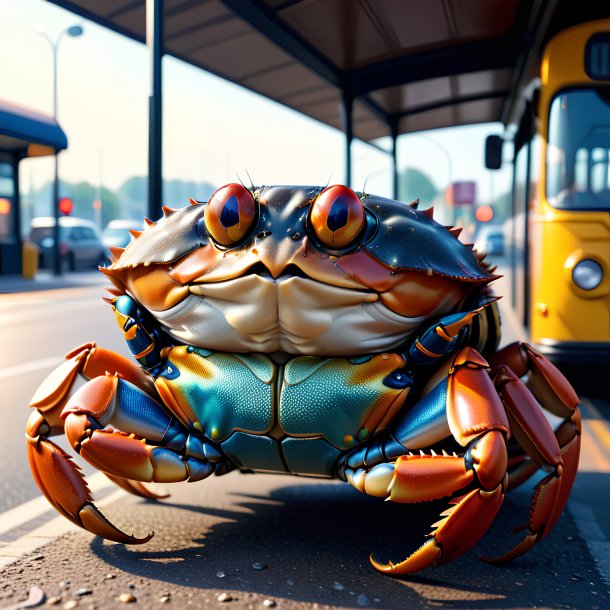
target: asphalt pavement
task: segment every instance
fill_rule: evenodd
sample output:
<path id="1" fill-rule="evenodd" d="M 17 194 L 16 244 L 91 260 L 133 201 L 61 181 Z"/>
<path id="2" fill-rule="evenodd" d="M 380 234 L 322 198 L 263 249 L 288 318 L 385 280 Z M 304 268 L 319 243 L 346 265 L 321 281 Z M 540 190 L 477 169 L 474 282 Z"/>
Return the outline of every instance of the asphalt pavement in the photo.
<path id="1" fill-rule="evenodd" d="M 379 560 L 399 560 L 415 548 L 447 505 L 443 502 L 414 506 L 385 503 L 362 495 L 343 483 L 274 475 L 243 475 L 236 472 L 197 483 L 167 486 L 172 496 L 161 502 L 149 502 L 116 490 L 102 475 L 86 469 L 98 505 L 120 527 L 139 536 L 153 529 L 156 535 L 146 546 L 130 547 L 106 542 L 69 524 L 41 498 L 28 470 L 23 437 L 29 398 L 38 384 L 72 347 L 89 340 L 128 355 L 110 309 L 102 300 L 105 282 L 95 274 L 88 278 L 66 278 L 62 281 L 80 281 L 77 287 L 55 286 L 49 289 L 0 295 L 0 455 L 0 609 L 24 607 L 27 598 L 61 608 L 114 609 L 129 603 L 145 608 L 372 608 L 610 608 L 610 429 L 608 423 L 610 406 L 603 396 L 584 394 L 583 460 L 568 507 L 549 536 L 526 555 L 500 568 L 483 562 L 479 555 L 498 555 L 516 541 L 511 529 L 526 522 L 532 488 L 526 485 L 509 495 L 491 529 L 476 547 L 457 560 L 408 578 L 394 578 L 375 573 L 367 558 L 372 551 Z M 507 341 L 519 337 L 520 329 L 507 310 L 503 326 Z"/>

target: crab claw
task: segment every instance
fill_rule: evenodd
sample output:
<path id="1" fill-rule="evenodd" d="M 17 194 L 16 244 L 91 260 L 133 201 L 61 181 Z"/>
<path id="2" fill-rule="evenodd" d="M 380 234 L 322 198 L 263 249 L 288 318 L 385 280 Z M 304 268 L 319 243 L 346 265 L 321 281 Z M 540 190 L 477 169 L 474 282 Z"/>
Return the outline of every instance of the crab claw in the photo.
<path id="1" fill-rule="evenodd" d="M 476 543 L 489 527 L 496 515 L 502 503 L 503 495 L 502 487 L 500 484 L 495 490 L 488 492 L 481 489 L 476 489 L 464 496 L 453 500 L 450 508 L 441 514 L 442 519 L 434 524 L 435 530 L 430 534 L 431 538 L 407 558 L 396 564 L 392 562 L 382 563 L 370 556 L 370 563 L 381 572 L 396 575 L 410 574 L 431 566 L 435 566 L 449 561 L 468 550 Z M 467 537 L 463 534 L 468 531 Z"/>
<path id="2" fill-rule="evenodd" d="M 371 564 L 382 572 L 399 575 L 411 573 L 452 560 L 472 547 L 488 529 L 502 504 L 506 483 L 506 449 L 503 431 L 492 429 L 482 435 L 471 444 L 464 457 L 416 455 L 406 456 L 397 460 L 392 480 L 389 486 L 390 500 L 401 502 L 414 502 L 440 498 L 448 495 L 474 481 L 478 483 L 478 487 L 460 496 L 454 497 L 449 501 L 451 506 L 441 514 L 442 519 L 433 524 L 430 539 L 406 559 L 397 564 L 390 562 L 383 564 L 371 557 Z"/>
<path id="3" fill-rule="evenodd" d="M 62 449 L 41 435 L 47 425 L 40 413 L 36 411 L 29 418 L 26 436 L 29 462 L 35 481 L 49 502 L 63 515 L 75 524 L 107 539 L 126 544 L 143 544 L 153 536 L 152 532 L 142 539 L 125 533 L 112 524 L 93 503 L 91 493 L 79 468 Z"/>

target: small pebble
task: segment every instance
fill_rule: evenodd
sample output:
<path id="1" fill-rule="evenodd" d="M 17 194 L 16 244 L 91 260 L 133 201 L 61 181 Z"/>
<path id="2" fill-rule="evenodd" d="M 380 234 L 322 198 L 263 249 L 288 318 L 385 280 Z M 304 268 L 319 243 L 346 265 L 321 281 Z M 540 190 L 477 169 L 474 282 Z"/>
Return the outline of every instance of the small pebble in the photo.
<path id="1" fill-rule="evenodd" d="M 92 589 L 84 587 L 77 589 L 76 594 L 78 596 L 84 596 L 92 594 Z"/>
<path id="2" fill-rule="evenodd" d="M 104 579 L 106 580 L 115 579 L 116 577 L 117 576 L 113 573 L 109 573 L 105 575 Z"/>
<path id="3" fill-rule="evenodd" d="M 257 571 L 260 571 L 266 569 L 268 566 L 266 564 L 258 562 L 256 562 L 252 564 L 252 568 Z"/>
<path id="4" fill-rule="evenodd" d="M 368 597 L 364 594 L 359 594 L 356 599 L 358 605 L 361 606 L 368 606 L 369 602 Z"/>
<path id="5" fill-rule="evenodd" d="M 120 602 L 125 603 L 132 603 L 137 602 L 137 599 L 133 594 L 129 593 L 123 593 L 118 598 Z"/>
<path id="6" fill-rule="evenodd" d="M 66 610 L 73 610 L 77 605 L 77 601 L 75 600 L 70 600 L 63 604 L 63 609 Z"/>
<path id="7" fill-rule="evenodd" d="M 46 603 L 48 604 L 46 605 L 57 605 L 61 602 L 62 598 L 59 596 L 53 596 L 49 598 L 48 598 Z"/>
<path id="8" fill-rule="evenodd" d="M 167 593 L 167 595 L 164 595 L 158 600 L 162 603 L 166 603 L 170 601 L 170 597 Z"/>
<path id="9" fill-rule="evenodd" d="M 38 554 L 31 557 L 32 560 L 37 561 L 44 559 L 44 555 L 42 554 Z"/>
<path id="10" fill-rule="evenodd" d="M 345 588 L 343 584 L 339 582 L 334 582 L 333 587 L 335 590 L 339 591 L 343 591 Z"/>
<path id="11" fill-rule="evenodd" d="M 217 597 L 217 601 L 222 602 L 229 602 L 233 599 L 231 595 L 226 593 L 222 593 Z"/>
<path id="12" fill-rule="evenodd" d="M 292 579 L 288 579 L 286 582 L 287 585 L 292 586 L 294 585 L 294 580 Z"/>
<path id="13" fill-rule="evenodd" d="M 59 586 L 60 589 L 66 589 L 70 587 L 71 581 L 69 580 L 63 580 L 65 581 L 60 581 Z"/>
<path id="14" fill-rule="evenodd" d="M 273 600 L 269 599 L 265 599 L 263 602 L 263 606 L 272 608 L 276 606 L 276 602 Z"/>
<path id="15" fill-rule="evenodd" d="M 219 578 L 223 578 L 225 577 L 225 573 L 222 571 L 218 571 L 216 574 L 217 577 Z"/>

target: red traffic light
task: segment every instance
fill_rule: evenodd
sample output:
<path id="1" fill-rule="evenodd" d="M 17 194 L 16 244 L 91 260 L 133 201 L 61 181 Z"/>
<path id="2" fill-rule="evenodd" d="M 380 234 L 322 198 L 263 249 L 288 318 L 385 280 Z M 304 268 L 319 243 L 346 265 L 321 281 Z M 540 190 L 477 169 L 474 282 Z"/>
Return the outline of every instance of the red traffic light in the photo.
<path id="1" fill-rule="evenodd" d="M 492 220 L 494 216 L 494 212 L 492 207 L 488 205 L 481 205 L 476 209 L 475 214 L 476 219 L 481 222 L 488 222 Z"/>
<path id="2" fill-rule="evenodd" d="M 66 216 L 70 214 L 73 208 L 73 201 L 69 198 L 65 197 L 60 199 L 59 204 L 59 210 Z"/>

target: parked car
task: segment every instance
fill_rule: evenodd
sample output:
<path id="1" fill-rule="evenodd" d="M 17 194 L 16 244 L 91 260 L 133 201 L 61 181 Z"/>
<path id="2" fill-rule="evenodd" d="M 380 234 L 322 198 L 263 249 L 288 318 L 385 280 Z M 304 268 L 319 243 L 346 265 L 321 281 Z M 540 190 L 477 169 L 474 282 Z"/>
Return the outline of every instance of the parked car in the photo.
<path id="1" fill-rule="evenodd" d="M 117 219 L 109 221 L 102 234 L 102 242 L 107 249 L 111 246 L 124 248 L 130 243 L 131 239 L 130 230 L 136 230 L 140 231 L 143 229 L 142 222 L 126 219 Z"/>
<path id="2" fill-rule="evenodd" d="M 84 267 L 94 268 L 105 262 L 105 250 L 98 231 L 94 223 L 84 219 L 69 216 L 59 218 L 60 240 L 59 245 L 62 269 L 66 271 Z M 40 268 L 53 268 L 55 219 L 51 217 L 38 217 L 31 220 L 30 240 L 40 247 Z"/>
<path id="3" fill-rule="evenodd" d="M 493 225 L 484 225 L 479 229 L 474 246 L 477 251 L 481 252 L 485 252 L 490 255 L 501 256 L 504 254 L 504 240 L 503 227 L 498 224 Z"/>

